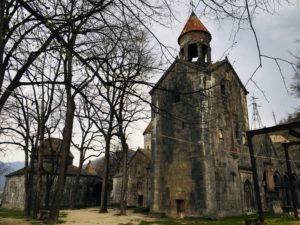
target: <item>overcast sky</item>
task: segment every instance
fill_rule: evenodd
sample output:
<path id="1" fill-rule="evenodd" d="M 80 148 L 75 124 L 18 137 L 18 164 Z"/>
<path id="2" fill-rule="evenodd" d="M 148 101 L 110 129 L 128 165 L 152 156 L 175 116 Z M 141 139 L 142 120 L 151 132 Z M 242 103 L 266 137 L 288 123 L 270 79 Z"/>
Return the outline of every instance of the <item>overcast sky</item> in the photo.
<path id="1" fill-rule="evenodd" d="M 285 59 L 296 62 L 290 52 L 295 54 L 300 53 L 300 43 L 296 43 L 296 39 L 300 40 L 300 12 L 299 7 L 295 6 L 281 8 L 278 13 L 273 15 L 265 14 L 260 14 L 255 17 L 254 24 L 258 38 L 262 54 Z M 288 113 L 292 113 L 300 103 L 299 99 L 296 99 L 288 94 L 277 66 L 274 61 L 267 59 L 263 59 L 263 67 L 255 74 L 254 79 L 260 87 L 265 93 L 267 101 L 261 92 L 250 82 L 246 87 L 249 92 L 249 97 L 254 93 L 259 98 L 257 101 L 260 106 L 259 112 L 265 126 L 270 126 L 274 125 L 272 110 L 275 113 L 277 120 L 286 117 Z M 234 68 L 244 84 L 246 83 L 253 72 L 258 65 L 259 61 L 256 45 L 253 34 L 250 30 L 242 30 L 237 34 L 235 47 L 229 51 L 228 57 Z M 221 24 L 211 21 L 207 18 L 200 18 L 212 35 L 212 40 L 211 44 L 213 61 L 219 61 L 225 50 L 232 45 L 233 41 L 231 33 L 232 24 L 228 21 Z M 175 23 L 174 28 L 170 30 L 166 29 L 158 34 L 163 42 L 178 49 L 177 39 L 190 13 L 189 7 L 185 8 L 181 7 L 182 10 L 177 13 L 180 23 Z M 292 69 L 288 64 L 280 63 L 288 87 L 290 86 L 294 73 Z M 251 123 L 251 110 L 249 112 L 250 121 Z M 250 104 L 249 98 L 247 102 Z"/>
<path id="2" fill-rule="evenodd" d="M 300 54 L 300 43 L 296 43 L 296 39 L 300 40 L 300 11 L 298 5 L 281 7 L 275 15 L 263 14 L 257 15 L 254 21 L 254 25 L 256 30 L 261 50 L 263 54 L 286 59 L 295 62 L 295 60 L 291 54 Z M 272 113 L 274 111 L 277 122 L 281 119 L 286 118 L 288 114 L 293 112 L 300 104 L 299 100 L 288 94 L 277 66 L 273 60 L 263 59 L 263 67 L 255 74 L 254 79 L 258 85 L 265 93 L 266 99 L 258 89 L 251 81 L 246 87 L 249 92 L 248 98 L 249 112 L 249 121 L 251 126 L 252 116 L 252 112 L 250 98 L 253 94 L 258 97 L 257 104 L 261 106 L 258 109 L 264 126 L 274 126 L 274 121 Z M 234 47 L 228 52 L 228 57 L 233 66 L 243 83 L 245 84 L 257 66 L 259 62 L 256 45 L 253 34 L 250 30 L 242 30 L 237 34 Z M 232 23 L 228 20 L 220 24 L 207 18 L 199 18 L 210 32 L 212 36 L 211 46 L 212 50 L 212 59 L 214 62 L 220 60 L 225 50 L 229 48 L 233 43 L 232 34 Z M 172 27 L 165 27 L 155 26 L 152 31 L 154 32 L 163 44 L 171 46 L 179 51 L 177 39 L 187 20 L 191 12 L 189 4 L 182 3 L 176 7 L 175 12 L 178 21 L 173 21 Z M 139 147 L 143 147 L 143 138 L 142 133 L 146 125 L 145 123 L 140 123 L 136 132 L 130 136 L 129 144 L 132 149 Z M 280 64 L 288 89 L 291 83 L 294 73 L 290 66 L 281 62 Z M 24 156 L 19 152 L 10 152 L 9 157 L 1 155 L 5 161 L 24 161 Z M 157 75 L 154 79 L 158 80 L 161 76 Z M 196 9 L 195 13 L 199 16 Z"/>
<path id="3" fill-rule="evenodd" d="M 297 99 L 288 93 L 279 70 L 274 60 L 264 59 L 262 68 L 257 71 L 253 78 L 261 90 L 260 90 L 250 81 L 245 88 L 249 91 L 248 97 L 249 121 L 251 127 L 252 117 L 252 106 L 250 98 L 253 94 L 257 98 L 258 111 L 264 126 L 271 126 L 276 125 L 273 116 L 273 111 L 277 122 L 286 117 L 300 107 L 300 99 Z M 285 59 L 295 63 L 295 59 L 291 53 L 300 55 L 300 43 L 295 41 L 300 39 L 300 14 L 299 5 L 293 5 L 289 6 L 284 6 L 272 15 L 264 13 L 257 14 L 253 22 L 258 38 L 262 54 Z M 228 58 L 231 63 L 244 84 L 248 81 L 252 74 L 259 64 L 258 53 L 253 33 L 249 30 L 241 30 L 238 32 L 235 40 L 236 44 L 227 53 Z M 214 62 L 224 59 L 224 52 L 233 45 L 232 25 L 232 21 L 224 21 L 221 23 L 214 21 L 209 18 L 201 18 L 195 9 L 195 13 L 210 32 L 212 36 L 211 46 L 212 50 L 212 59 Z M 176 8 L 175 16 L 176 14 L 178 21 L 173 21 L 172 28 L 168 28 L 155 26 L 153 31 L 159 38 L 163 44 L 170 46 L 179 50 L 177 39 L 181 32 L 191 13 L 191 9 L 189 5 L 183 3 Z M 288 90 L 295 72 L 288 63 L 279 62 Z M 136 135 L 132 135 L 130 141 L 132 148 L 143 147 L 142 138 Z M 143 123 L 140 128 L 141 132 L 145 127 Z M 156 80 L 161 77 L 157 75 Z"/>

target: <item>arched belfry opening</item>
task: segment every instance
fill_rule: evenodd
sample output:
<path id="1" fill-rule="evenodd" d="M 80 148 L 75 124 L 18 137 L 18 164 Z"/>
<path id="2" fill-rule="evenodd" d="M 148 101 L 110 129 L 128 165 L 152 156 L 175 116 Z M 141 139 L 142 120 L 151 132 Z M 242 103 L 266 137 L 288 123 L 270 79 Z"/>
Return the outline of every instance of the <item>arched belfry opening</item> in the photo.
<path id="1" fill-rule="evenodd" d="M 211 63 L 211 49 L 210 47 L 211 35 L 207 29 L 197 17 L 193 11 L 189 18 L 178 39 L 178 42 L 180 46 L 180 58 L 191 62 L 195 62 L 209 64 Z"/>

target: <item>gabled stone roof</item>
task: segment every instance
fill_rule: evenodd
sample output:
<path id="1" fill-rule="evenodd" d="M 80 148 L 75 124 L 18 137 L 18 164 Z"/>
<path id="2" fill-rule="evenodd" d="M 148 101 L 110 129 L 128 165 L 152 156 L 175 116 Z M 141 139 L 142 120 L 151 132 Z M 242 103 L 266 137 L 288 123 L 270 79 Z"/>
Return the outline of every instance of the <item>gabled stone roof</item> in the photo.
<path id="1" fill-rule="evenodd" d="M 208 68 L 212 71 L 216 70 L 217 69 L 225 64 L 227 64 L 230 68 L 235 76 L 238 82 L 244 91 L 246 95 L 247 94 L 249 93 L 244 85 L 240 79 L 238 75 L 229 61 L 227 57 L 224 58 L 226 59 L 219 61 L 218 61 L 214 63 L 209 65 Z"/>
<path id="2" fill-rule="evenodd" d="M 151 133 L 151 132 L 153 128 L 153 123 L 154 122 L 150 121 L 143 133 L 143 135 L 148 134 L 146 133 Z"/>
<path id="3" fill-rule="evenodd" d="M 169 73 L 174 72 L 175 72 L 174 68 L 176 64 L 180 63 L 181 64 L 190 67 L 192 67 L 200 71 L 204 71 L 205 72 L 210 73 L 218 69 L 218 68 L 227 64 L 233 72 L 238 82 L 241 86 L 245 93 L 246 94 L 248 94 L 248 92 L 244 85 L 237 74 L 233 67 L 229 61 L 227 57 L 224 60 L 218 61 L 207 66 L 198 65 L 198 64 L 184 60 L 176 58 L 175 60 L 165 72 L 162 76 L 150 91 L 150 95 L 153 95 L 154 91 L 157 90 L 161 89 L 163 90 L 165 89 L 161 86 L 160 86 L 163 81 Z"/>
<path id="4" fill-rule="evenodd" d="M 75 176 L 77 173 L 79 169 L 78 167 L 71 165 L 69 165 L 67 171 L 67 176 Z M 5 176 L 8 177 L 22 175 L 24 175 L 26 170 L 25 166 L 24 168 L 21 169 L 13 172 Z M 44 164 L 43 169 L 43 173 L 51 173 L 51 169 L 52 169 L 50 164 Z M 101 177 L 99 176 L 98 175 L 89 173 L 88 171 L 82 170 L 81 172 L 81 176 L 90 176 Z M 35 173 L 38 171 L 34 171 Z"/>
<path id="5" fill-rule="evenodd" d="M 58 138 L 50 137 L 52 138 L 44 139 L 44 143 L 43 156 L 46 157 L 53 157 L 59 155 L 61 150 L 62 144 L 62 139 Z M 74 157 L 72 153 L 70 151 L 69 153 L 69 158 L 73 159 Z M 40 147 L 40 145 L 38 148 L 39 151 Z"/>

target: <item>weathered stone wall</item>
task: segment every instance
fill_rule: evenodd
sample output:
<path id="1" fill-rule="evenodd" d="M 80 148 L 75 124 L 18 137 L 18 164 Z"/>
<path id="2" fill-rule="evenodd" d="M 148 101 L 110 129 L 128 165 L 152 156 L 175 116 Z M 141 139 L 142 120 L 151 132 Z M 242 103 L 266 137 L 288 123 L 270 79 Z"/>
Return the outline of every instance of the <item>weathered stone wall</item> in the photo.
<path id="1" fill-rule="evenodd" d="M 23 209 L 24 207 L 25 198 L 24 175 L 19 175 L 17 176 L 10 176 L 6 178 L 6 184 L 3 195 L 3 202 L 2 207 L 7 208 L 16 208 Z M 93 206 L 100 201 L 101 184 L 101 180 L 99 177 L 85 176 L 81 176 L 80 183 L 77 198 L 77 206 Z M 75 176 L 67 176 L 66 181 L 63 197 L 61 202 L 61 206 L 66 208 L 70 206 L 71 199 L 75 184 Z M 55 184 L 57 177 L 54 180 L 54 184 L 51 186 L 49 199 L 47 196 L 47 188 L 50 187 L 46 180 L 46 176 L 43 176 L 43 190 L 41 194 L 41 206 L 45 207 L 51 203 L 53 197 Z M 31 201 L 34 202 L 34 197 Z M 36 181 L 36 176 L 34 178 Z"/>
<path id="2" fill-rule="evenodd" d="M 15 209 L 22 208 L 24 207 L 25 197 L 24 178 L 25 177 L 21 175 L 19 176 L 9 177 L 9 179 L 6 179 L 5 187 L 4 189 L 2 203 L 2 207 L 4 208 Z"/>
<path id="3" fill-rule="evenodd" d="M 150 180 L 149 167 L 150 159 L 141 151 L 143 150 L 138 150 L 130 162 L 128 172 L 128 184 L 127 201 L 127 205 L 130 206 L 149 207 L 150 205 L 149 198 L 150 200 L 150 189 L 151 191 Z"/>
<path id="4" fill-rule="evenodd" d="M 196 91 L 204 88 L 208 75 L 205 71 L 197 69 L 198 67 L 186 62 L 180 62 L 170 69 L 161 86 L 170 91 L 156 91 L 152 97 L 152 102 L 160 108 L 159 114 L 153 114 L 154 128 L 152 141 L 153 163 L 153 182 L 154 188 L 153 211 L 164 212 L 171 216 L 177 216 L 177 204 L 183 204 L 186 215 L 193 216 L 203 215 L 207 213 L 208 206 L 211 202 L 212 195 L 208 196 L 207 189 L 213 189 L 209 174 L 215 174 L 208 170 L 212 169 L 211 162 L 205 160 L 206 157 L 211 157 L 209 150 L 205 148 L 205 142 L 209 142 L 209 133 L 205 131 L 208 127 L 206 122 L 208 101 L 200 92 L 192 94 L 180 95 L 180 100 L 176 102 L 176 92 L 184 93 Z"/>
<path id="5" fill-rule="evenodd" d="M 149 151 L 150 154 L 151 146 L 151 132 L 148 133 L 144 134 L 144 149 L 148 151 Z"/>
<path id="6" fill-rule="evenodd" d="M 177 60 L 158 85 L 167 90 L 162 91 L 156 90 L 152 93 L 152 103 L 161 109 L 158 113 L 153 113 L 152 150 L 153 168 L 152 172 L 153 180 L 153 197 L 152 211 L 165 213 L 170 216 L 177 216 L 180 206 L 186 216 L 207 216 L 212 217 L 238 214 L 242 212 L 242 195 L 240 187 L 241 179 L 239 169 L 239 162 L 240 152 L 246 151 L 245 140 L 245 132 L 248 128 L 246 93 L 232 68 L 226 61 L 220 65 L 216 64 L 206 67 L 187 62 Z M 180 99 L 176 99 L 176 92 L 180 92 Z"/>
<path id="7" fill-rule="evenodd" d="M 121 199 L 121 190 L 122 180 L 122 176 L 116 176 L 114 177 L 113 178 L 113 186 L 112 191 L 110 196 L 111 200 L 111 203 L 115 204 L 119 204 Z"/>
<path id="8" fill-rule="evenodd" d="M 273 203 L 275 202 L 284 208 L 292 207 L 292 197 L 288 187 L 289 181 L 283 147 L 279 144 L 271 143 L 269 137 L 265 135 L 260 135 L 253 138 L 254 148 L 255 153 L 257 157 L 258 178 L 260 187 L 260 193 L 263 205 L 264 210 L 272 210 Z M 293 150 L 297 150 L 291 148 L 290 151 L 291 160 L 296 160 L 291 165 L 293 176 L 295 182 L 294 184 L 299 197 L 300 196 L 299 167 L 299 162 L 297 162 L 298 158 L 293 156 Z M 276 179 L 279 182 L 275 182 Z"/>
<path id="9" fill-rule="evenodd" d="M 235 72 L 226 60 L 221 63 L 216 63 L 215 65 L 211 65 L 212 70 L 211 77 L 211 82 L 213 86 L 216 85 L 216 88 L 212 90 L 210 97 L 210 115 L 211 121 L 210 125 L 213 129 L 211 131 L 213 135 L 211 149 L 213 149 L 215 172 L 216 185 L 217 189 L 216 194 L 217 207 L 218 211 L 218 216 L 233 215 L 242 213 L 242 204 L 241 179 L 240 164 L 249 165 L 249 160 L 248 149 L 246 145 L 246 130 L 248 130 L 248 118 L 246 98 L 247 93 L 240 82 Z M 242 154 L 246 152 L 246 156 Z"/>
<path id="10" fill-rule="evenodd" d="M 151 91 L 152 103 L 160 110 L 152 111 L 152 164 L 151 168 L 152 182 L 152 197 L 151 212 L 164 213 L 170 216 L 189 216 L 216 217 L 234 215 L 255 210 L 256 204 L 250 159 L 246 136 L 246 131 L 249 130 L 247 104 L 246 98 L 247 92 L 230 63 L 226 59 L 211 65 L 202 65 L 177 59 L 159 81 L 155 89 Z M 291 206 L 291 195 L 288 189 L 288 178 L 286 174 L 286 166 L 282 148 L 275 147 L 267 134 L 253 138 L 254 149 L 257 160 L 258 177 L 263 208 L 270 211 L 274 202 L 279 203 L 283 206 Z M 297 192 L 300 193 L 299 171 L 300 165 L 292 163 L 293 176 L 296 181 Z"/>

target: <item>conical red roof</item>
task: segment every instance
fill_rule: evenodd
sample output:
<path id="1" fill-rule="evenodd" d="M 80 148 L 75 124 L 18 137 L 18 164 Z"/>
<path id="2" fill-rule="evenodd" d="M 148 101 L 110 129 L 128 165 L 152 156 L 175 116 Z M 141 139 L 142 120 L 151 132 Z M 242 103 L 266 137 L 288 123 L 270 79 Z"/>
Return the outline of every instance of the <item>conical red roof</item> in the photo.
<path id="1" fill-rule="evenodd" d="M 193 11 L 190 16 L 181 33 L 178 39 L 178 43 L 179 43 L 182 36 L 188 33 L 193 31 L 197 31 L 204 32 L 208 34 L 211 41 L 211 35 L 207 29 L 202 23 L 199 19 L 195 14 Z"/>

